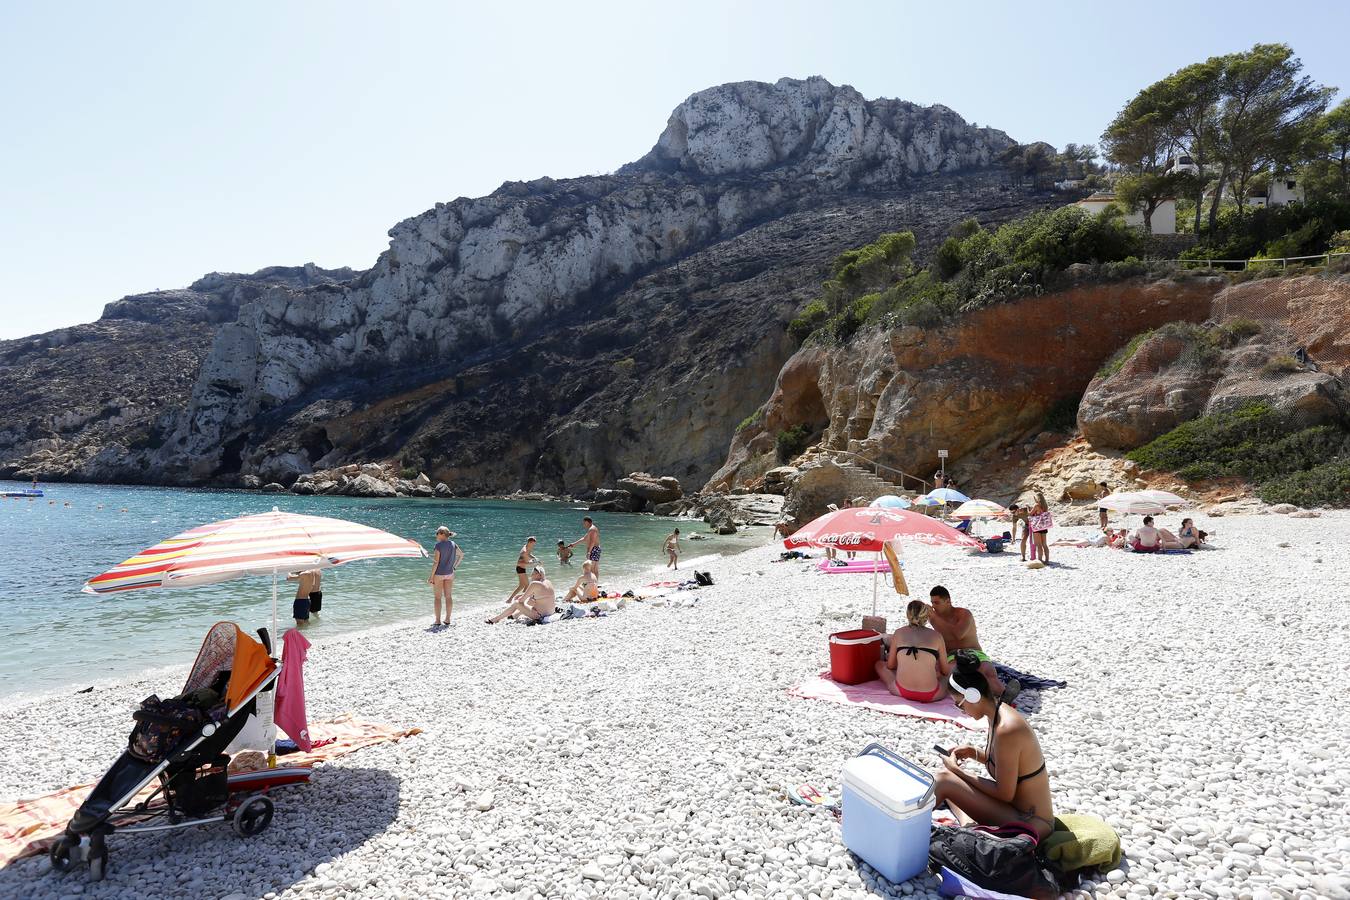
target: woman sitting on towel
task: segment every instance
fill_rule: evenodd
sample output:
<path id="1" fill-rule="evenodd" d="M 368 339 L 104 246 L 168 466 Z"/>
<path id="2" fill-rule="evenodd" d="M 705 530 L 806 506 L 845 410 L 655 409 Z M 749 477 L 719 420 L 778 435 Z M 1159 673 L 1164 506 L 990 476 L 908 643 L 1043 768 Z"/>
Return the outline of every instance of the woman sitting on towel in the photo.
<path id="1" fill-rule="evenodd" d="M 930 608 L 920 600 L 912 600 L 906 608 L 907 625 L 896 630 L 892 638 L 888 658 L 875 664 L 878 676 L 892 693 L 909 700 L 924 703 L 933 702 L 947 695 L 943 679 L 951 672 L 951 665 L 947 661 L 947 649 L 942 635 L 928 625 Z"/>
<path id="2" fill-rule="evenodd" d="M 971 652 L 957 651 L 956 670 L 949 679 L 953 701 L 968 715 L 989 722 L 984 751 L 965 745 L 956 748 L 943 759 L 945 771 L 937 773 L 935 787 L 938 805 L 945 802 L 960 819 L 993 826 L 1017 823 L 1033 827 L 1042 840 L 1053 830 L 1054 812 L 1046 763 L 1036 736 L 1020 712 L 995 698 L 980 670 L 980 662 Z M 971 758 L 986 767 L 989 777 L 976 777 L 963 770 L 959 762 Z"/>

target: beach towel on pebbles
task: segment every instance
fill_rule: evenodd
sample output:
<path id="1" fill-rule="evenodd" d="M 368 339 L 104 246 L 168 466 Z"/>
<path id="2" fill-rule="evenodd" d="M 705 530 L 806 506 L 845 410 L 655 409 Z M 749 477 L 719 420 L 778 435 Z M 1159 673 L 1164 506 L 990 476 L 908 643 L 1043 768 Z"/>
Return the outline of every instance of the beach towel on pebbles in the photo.
<path id="1" fill-rule="evenodd" d="M 93 782 L 66 788 L 40 797 L 0 803 L 0 868 L 17 859 L 46 852 L 88 795 Z M 288 755 L 285 759 L 286 766 L 305 766 L 337 758 L 375 744 L 397 740 L 421 732 L 420 728 L 403 728 L 361 721 L 346 715 L 329 722 L 310 725 L 310 736 L 318 745 L 312 751 Z"/>
<path id="2" fill-rule="evenodd" d="M 889 692 L 879 679 L 855 685 L 842 684 L 831 679 L 827 671 L 789 689 L 788 694 L 799 698 L 825 701 L 870 709 L 885 713 L 941 721 L 948 721 L 970 730 L 979 730 L 983 727 L 974 719 L 963 714 L 950 699 L 932 703 L 921 703 L 904 699 Z"/>

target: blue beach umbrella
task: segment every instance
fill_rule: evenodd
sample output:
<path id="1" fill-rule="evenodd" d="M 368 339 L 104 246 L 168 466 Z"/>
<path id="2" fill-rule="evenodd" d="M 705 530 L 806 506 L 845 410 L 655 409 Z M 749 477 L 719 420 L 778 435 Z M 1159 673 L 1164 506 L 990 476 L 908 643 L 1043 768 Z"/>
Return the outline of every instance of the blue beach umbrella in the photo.
<path id="1" fill-rule="evenodd" d="M 946 488 L 938 488 L 928 493 L 928 497 L 933 499 L 940 503 L 963 503 L 969 501 L 971 498 L 954 489 Z"/>
<path id="2" fill-rule="evenodd" d="M 882 495 L 871 502 L 870 506 L 882 508 L 896 508 L 903 509 L 908 508 L 912 505 L 910 501 L 903 497 L 895 495 Z"/>
<path id="3" fill-rule="evenodd" d="M 918 506 L 931 507 L 941 505 L 942 501 L 938 500 L 927 494 L 918 496 L 913 502 L 913 505 Z"/>

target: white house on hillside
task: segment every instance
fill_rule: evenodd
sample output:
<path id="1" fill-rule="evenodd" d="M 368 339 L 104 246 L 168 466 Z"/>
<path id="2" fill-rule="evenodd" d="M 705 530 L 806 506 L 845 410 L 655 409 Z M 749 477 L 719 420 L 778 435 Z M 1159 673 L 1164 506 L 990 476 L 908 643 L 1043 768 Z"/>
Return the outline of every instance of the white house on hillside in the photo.
<path id="1" fill-rule="evenodd" d="M 1163 235 L 1176 234 L 1176 203 L 1174 198 L 1168 198 L 1159 203 L 1152 216 L 1152 233 Z M 1098 215 L 1117 203 L 1115 193 L 1098 191 L 1086 198 L 1078 201 L 1075 205 L 1091 215 Z M 1142 210 L 1133 211 L 1126 209 L 1124 219 L 1127 224 L 1140 229 L 1144 229 L 1144 215 Z"/>

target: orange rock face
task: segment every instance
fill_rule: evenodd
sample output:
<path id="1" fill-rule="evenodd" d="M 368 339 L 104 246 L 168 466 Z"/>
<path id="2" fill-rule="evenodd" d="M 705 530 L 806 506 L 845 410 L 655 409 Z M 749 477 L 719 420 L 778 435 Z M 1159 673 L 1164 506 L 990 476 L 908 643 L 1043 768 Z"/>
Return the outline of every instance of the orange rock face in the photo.
<path id="1" fill-rule="evenodd" d="M 981 309 L 936 329 L 907 328 L 867 334 L 840 348 L 804 347 L 785 364 L 759 422 L 735 436 L 725 466 L 709 481 L 712 487 L 747 486 L 764 468 L 765 437 L 802 423 L 819 431 L 824 448 L 849 451 L 923 477 L 938 466 L 937 450 L 948 449 L 952 460 L 991 445 L 1006 444 L 1039 430 L 1055 404 L 1079 398 L 1105 360 L 1134 335 L 1175 320 L 1202 322 L 1210 315 L 1212 301 L 1224 283 L 1221 279 L 1199 279 L 1182 283 L 1129 281 L 1104 285 L 1087 285 Z"/>

